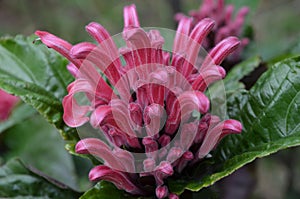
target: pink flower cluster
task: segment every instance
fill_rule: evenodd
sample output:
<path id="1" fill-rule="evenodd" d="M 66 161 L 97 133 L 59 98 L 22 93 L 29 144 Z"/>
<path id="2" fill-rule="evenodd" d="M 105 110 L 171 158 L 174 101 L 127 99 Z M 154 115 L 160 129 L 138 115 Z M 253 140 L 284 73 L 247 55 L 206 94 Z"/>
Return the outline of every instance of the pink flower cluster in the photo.
<path id="1" fill-rule="evenodd" d="M 63 99 L 64 115 L 64 120 L 70 127 L 78 127 L 89 122 L 94 129 L 99 129 L 105 138 L 85 138 L 79 141 L 76 146 L 76 152 L 80 154 L 91 154 L 101 159 L 104 163 L 95 167 L 90 171 L 89 178 L 93 181 L 106 180 L 112 182 L 118 188 L 135 195 L 147 195 L 156 194 L 157 198 L 169 197 L 171 199 L 180 198 L 169 190 L 166 180 L 169 176 L 179 173 L 206 157 L 209 153 L 226 134 L 240 133 L 242 129 L 241 123 L 231 119 L 223 121 L 218 117 L 209 113 L 210 101 L 203 93 L 210 84 L 225 77 L 226 72 L 219 64 L 231 53 L 237 48 L 240 43 L 236 37 L 229 37 L 219 42 L 204 59 L 201 66 L 196 67 L 197 59 L 202 42 L 215 25 L 213 20 L 206 18 L 193 25 L 192 19 L 185 17 L 180 19 L 173 46 L 172 52 L 163 51 L 164 39 L 158 30 L 151 30 L 147 32 L 140 27 L 135 6 L 131 5 L 124 7 L 124 29 L 122 35 L 126 45 L 118 49 L 108 31 L 99 24 L 93 22 L 86 26 L 87 32 L 97 41 L 98 45 L 86 42 L 73 45 L 47 32 L 41 31 L 36 32 L 44 44 L 60 53 L 70 61 L 68 68 L 76 80 L 68 86 L 68 95 Z M 84 93 L 89 102 L 86 106 L 78 102 L 76 97 L 77 93 Z M 194 110 L 202 114 L 202 118 L 193 117 Z"/>
<path id="2" fill-rule="evenodd" d="M 192 10 L 188 13 L 193 19 L 193 26 L 203 19 L 208 17 L 215 20 L 216 24 L 206 39 L 204 40 L 203 45 L 205 49 L 210 50 L 218 43 L 229 36 L 234 36 L 241 37 L 242 29 L 244 24 L 245 18 L 249 11 L 249 7 L 242 7 L 237 13 L 235 19 L 233 19 L 234 5 L 225 5 L 223 0 L 203 0 L 202 4 L 198 10 Z M 231 55 L 227 58 L 234 62 L 239 61 L 241 53 L 244 47 L 248 45 L 250 39 L 246 38 L 242 38 L 240 47 Z M 187 17 L 183 14 L 179 13 L 175 15 L 175 20 L 180 21 L 181 19 Z"/>
<path id="3" fill-rule="evenodd" d="M 19 98 L 10 94 L 9 94 L 2 90 L 0 90 L 0 121 L 4 121 L 4 120 L 8 119 L 9 116 L 12 110 L 16 104 L 19 100 Z"/>

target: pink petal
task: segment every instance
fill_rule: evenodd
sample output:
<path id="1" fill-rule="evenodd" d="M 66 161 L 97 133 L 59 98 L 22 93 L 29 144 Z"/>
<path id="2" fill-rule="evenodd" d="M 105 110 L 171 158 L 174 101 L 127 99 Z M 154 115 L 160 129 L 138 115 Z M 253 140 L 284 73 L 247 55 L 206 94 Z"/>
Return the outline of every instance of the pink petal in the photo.
<path id="1" fill-rule="evenodd" d="M 136 133 L 134 131 L 134 124 L 132 120 L 130 118 L 130 114 L 128 108 L 128 103 L 122 100 L 116 99 L 114 99 L 110 101 L 110 104 L 113 118 L 117 126 L 120 130 L 128 135 L 128 136 L 132 137 L 136 137 Z"/>
<path id="2" fill-rule="evenodd" d="M 129 6 L 125 6 L 123 11 L 124 15 L 124 30 L 126 30 L 128 29 L 140 27 L 140 26 L 135 5 L 133 4 Z"/>
<path id="3" fill-rule="evenodd" d="M 197 124 L 193 123 L 183 124 L 180 133 L 180 147 L 184 150 L 182 151 L 187 151 L 191 146 L 192 145 L 195 138 L 197 134 L 198 127 Z"/>
<path id="4" fill-rule="evenodd" d="M 179 199 L 179 196 L 177 194 L 171 193 L 169 195 L 169 199 Z"/>
<path id="5" fill-rule="evenodd" d="M 178 97 L 178 102 L 179 102 L 178 106 L 174 108 L 167 119 L 165 127 L 165 131 L 167 134 L 171 134 L 175 132 L 175 131 L 179 125 L 180 122 L 183 123 L 187 121 L 191 115 L 191 113 L 195 110 L 196 110 L 203 114 L 207 112 L 209 108 L 210 104 L 209 100 L 202 92 L 196 91 L 186 91 Z"/>
<path id="6" fill-rule="evenodd" d="M 45 45 L 55 50 L 72 62 L 78 67 L 79 63 L 71 58 L 69 55 L 69 51 L 71 50 L 72 46 L 71 44 L 64 40 L 52 34 L 45 31 L 36 31 L 35 34 L 40 37 L 40 38 Z"/>
<path id="7" fill-rule="evenodd" d="M 167 146 L 170 142 L 171 141 L 171 137 L 165 134 L 164 133 L 161 137 L 160 135 L 159 141 L 158 139 L 159 144 L 163 147 Z"/>
<path id="8" fill-rule="evenodd" d="M 117 147 L 116 147 L 113 152 L 113 153 L 123 165 L 124 166 L 125 172 L 135 173 L 136 172 L 135 167 L 135 161 L 133 155 L 129 152 L 125 150 L 121 149 Z"/>
<path id="9" fill-rule="evenodd" d="M 148 91 L 148 90 L 146 86 L 140 86 L 142 87 L 138 87 L 138 89 L 136 91 L 137 103 L 139 103 L 142 107 L 143 108 L 149 104 L 148 93 L 147 95 Z"/>
<path id="10" fill-rule="evenodd" d="M 180 108 L 184 118 L 186 113 L 189 114 L 193 111 L 196 110 L 203 114 L 204 113 L 205 113 L 209 110 L 210 102 L 208 98 L 201 92 L 197 91 L 187 91 L 182 94 L 179 97 Z"/>
<path id="11" fill-rule="evenodd" d="M 115 128 L 111 128 L 108 130 L 108 134 L 106 134 L 110 141 L 118 147 L 122 147 L 122 146 L 127 144 L 126 141 L 127 143 L 126 137 L 123 132 L 122 132 Z M 102 128 L 103 130 L 103 127 Z"/>
<path id="12" fill-rule="evenodd" d="M 97 46 L 94 44 L 87 42 L 83 42 L 75 45 L 70 49 L 70 56 L 74 59 L 86 59 L 89 55 L 89 54 L 95 50 L 96 50 Z"/>
<path id="13" fill-rule="evenodd" d="M 169 192 L 168 193 L 168 189 L 167 186 L 158 186 L 155 191 L 156 193 L 157 198 L 161 199 L 167 197 Z"/>
<path id="14" fill-rule="evenodd" d="M 234 6 L 232 5 L 228 5 L 227 7 L 226 5 L 225 16 L 225 20 L 226 24 L 229 24 L 230 23 L 232 19 L 232 15 L 234 10 Z"/>
<path id="15" fill-rule="evenodd" d="M 188 63 L 191 63 L 193 67 L 196 63 L 201 46 L 202 42 L 211 30 L 215 24 L 215 23 L 212 19 L 206 18 L 196 24 L 196 26 L 195 26 L 190 34 L 190 38 L 187 44 L 186 45 L 190 48 L 188 48 L 186 53 L 187 55 L 187 59 Z M 186 76 L 190 74 L 191 70 L 187 71 L 186 71 L 183 73 L 185 77 Z M 184 66 L 185 69 L 188 66 Z"/>
<path id="16" fill-rule="evenodd" d="M 132 50 L 136 50 L 143 49 L 151 48 L 151 45 L 150 40 L 147 34 L 144 30 L 140 28 L 136 28 L 136 29 L 127 30 L 126 32 L 123 32 L 123 36 L 125 41 L 129 42 L 128 45 L 129 43 L 128 47 L 132 48 Z M 146 57 L 144 56 L 139 59 L 145 59 Z M 147 63 L 146 61 L 142 61 L 142 63 Z M 142 64 L 136 64 L 137 66 Z M 138 56 L 137 58 L 139 58 Z"/>
<path id="17" fill-rule="evenodd" d="M 116 146 L 121 147 L 124 145 L 125 146 L 133 148 L 141 148 L 141 146 L 137 137 L 130 137 L 127 133 L 123 132 L 115 127 L 111 127 L 108 132 L 110 139 Z"/>
<path id="18" fill-rule="evenodd" d="M 208 86 L 215 82 L 224 78 L 226 74 L 226 72 L 223 67 L 217 66 L 211 66 L 211 67 L 200 73 L 193 81 L 192 86 L 194 90 L 198 90 L 202 92 L 207 91 L 205 90 L 209 87 Z"/>
<path id="19" fill-rule="evenodd" d="M 98 166 L 97 166 L 92 169 L 89 174 L 89 178 L 91 181 L 95 181 L 106 180 L 113 183 L 118 189 L 124 190 L 128 192 L 128 193 L 135 194 L 143 195 L 143 191 L 133 183 L 129 177 L 129 176 L 124 173 L 117 171 L 113 170 L 110 168 L 106 166 L 102 165 Z"/>
<path id="20" fill-rule="evenodd" d="M 81 140 L 76 144 L 76 145 L 75 149 L 76 153 L 83 154 L 90 154 L 102 159 L 105 163 L 105 165 L 106 165 L 114 169 L 114 170 L 125 171 L 127 170 L 126 166 L 124 166 L 123 159 L 118 158 L 108 146 L 103 142 L 99 139 L 95 138 L 86 138 Z M 127 161 L 132 161 L 132 159 L 128 159 Z"/>
<path id="21" fill-rule="evenodd" d="M 173 175 L 174 171 L 172 166 L 169 162 L 165 161 L 162 161 L 156 168 L 154 174 L 154 176 L 156 180 L 157 186 L 163 185 L 164 183 L 164 181 L 163 180 L 169 176 Z"/>
<path id="22" fill-rule="evenodd" d="M 172 163 L 177 160 L 182 156 L 183 152 L 183 150 L 179 147 L 172 147 L 169 151 L 167 157 L 167 159 L 166 160 L 171 163 Z"/>
<path id="23" fill-rule="evenodd" d="M 93 22 L 89 23 L 86 27 L 86 31 L 100 44 L 104 41 L 106 41 L 106 40 L 111 38 L 110 34 L 108 32 L 104 27 L 99 24 L 95 22 Z"/>
<path id="24" fill-rule="evenodd" d="M 163 38 L 158 30 L 150 30 L 148 34 L 148 36 L 150 40 L 151 44 L 151 48 L 157 49 L 161 49 L 165 41 L 164 42 L 164 38 Z"/>
<path id="25" fill-rule="evenodd" d="M 11 112 L 16 104 L 18 103 L 19 99 L 19 98 L 8 93 L 0 89 L 0 121 L 2 121 L 7 120 Z"/>
<path id="26" fill-rule="evenodd" d="M 129 111 L 130 113 L 130 117 L 132 121 L 136 124 L 141 127 L 142 126 L 143 118 L 142 108 L 140 104 L 138 103 L 130 103 L 128 106 Z"/>
<path id="27" fill-rule="evenodd" d="M 224 124 L 220 138 L 221 140 L 225 135 L 232 134 L 241 133 L 242 131 L 242 125 L 239 121 L 231 119 L 224 121 Z"/>
<path id="28" fill-rule="evenodd" d="M 230 133 L 239 133 L 242 131 L 242 127 L 241 123 L 235 120 L 227 120 L 225 121 L 220 123 L 213 128 L 208 130 L 208 131 L 206 135 L 200 148 L 197 153 L 200 159 L 206 156 L 216 145 L 220 139 L 223 133 L 223 136 Z"/>
<path id="29" fill-rule="evenodd" d="M 90 122 L 93 127 L 95 128 L 102 124 L 102 121 L 103 123 L 105 119 L 111 119 L 112 117 L 112 111 L 111 106 L 107 105 L 101 105 L 103 106 L 99 106 L 95 109 L 90 118 Z"/>
<path id="30" fill-rule="evenodd" d="M 157 154 L 158 146 L 157 142 L 151 138 L 150 137 L 146 137 L 144 138 L 143 138 L 142 142 L 145 148 L 145 152 L 147 156 L 147 157 L 155 159 Z"/>
<path id="31" fill-rule="evenodd" d="M 79 71 L 77 67 L 72 63 L 70 62 L 67 66 L 68 71 L 73 75 L 73 77 L 77 78 L 78 76 L 78 71 Z"/>
<path id="32" fill-rule="evenodd" d="M 176 168 L 179 174 L 180 173 L 181 173 L 184 168 L 188 165 L 189 161 L 193 160 L 194 158 L 194 156 L 192 152 L 188 151 L 184 153 L 180 159 L 177 165 L 177 168 Z"/>
<path id="33" fill-rule="evenodd" d="M 165 95 L 165 86 L 168 80 L 168 74 L 164 71 L 160 71 L 162 72 L 157 72 L 150 74 L 151 83 L 149 86 L 148 93 L 148 97 L 151 104 L 153 103 L 158 104 L 162 106 L 164 105 Z"/>
<path id="34" fill-rule="evenodd" d="M 122 65 L 120 59 L 119 60 L 120 55 L 119 55 L 117 47 L 114 42 L 111 36 L 107 30 L 102 26 L 99 24 L 95 22 L 92 22 L 86 26 L 86 30 L 98 43 L 100 47 L 98 48 L 104 49 L 107 53 L 111 60 L 114 60 L 114 62 L 119 71 L 121 70 L 120 68 Z"/>
<path id="35" fill-rule="evenodd" d="M 82 125 L 89 121 L 89 117 L 86 116 L 86 114 L 92 109 L 88 106 L 79 106 L 75 100 L 73 100 L 73 96 L 69 95 L 67 95 L 63 100 L 63 106 L 64 110 L 63 119 L 66 124 L 71 127 L 77 127 Z"/>
<path id="36" fill-rule="evenodd" d="M 115 84 L 120 78 L 120 73 L 118 69 L 118 66 L 116 66 L 113 59 L 107 55 L 107 52 L 103 49 L 91 43 L 85 42 L 73 46 L 70 52 L 70 56 L 74 59 L 85 60 L 87 60 L 93 63 L 105 74 L 112 84 Z"/>
<path id="37" fill-rule="evenodd" d="M 178 55 L 185 52 L 185 51 L 187 47 L 188 36 L 190 32 L 192 20 L 192 18 L 184 17 L 179 22 L 175 37 L 173 47 L 172 53 L 176 55 Z"/>
<path id="38" fill-rule="evenodd" d="M 205 59 L 200 69 L 200 71 L 205 71 L 206 68 L 211 66 L 212 65 L 220 65 L 223 60 L 239 46 L 240 42 L 238 38 L 234 37 L 229 37 L 223 40 L 219 43 L 211 50 L 209 54 Z"/>
<path id="39" fill-rule="evenodd" d="M 68 90 L 69 94 L 65 96 L 62 102 L 64 110 L 64 113 L 63 118 L 67 125 L 72 127 L 76 127 L 80 126 L 88 121 L 89 119 L 86 115 L 88 112 L 92 110 L 91 106 L 86 105 L 82 106 L 79 105 L 73 97 L 76 93 L 82 92 L 89 93 L 91 94 L 95 92 L 94 90 L 87 81 L 82 79 L 79 79 L 72 83 L 68 86 Z"/>
<path id="40" fill-rule="evenodd" d="M 152 158 L 148 158 L 143 161 L 144 169 L 145 172 L 152 172 L 154 170 L 156 165 L 154 164 L 156 164 L 154 159 Z"/>
<path id="41" fill-rule="evenodd" d="M 222 12 L 224 9 L 224 0 L 218 0 L 217 4 L 217 8 L 218 12 Z"/>
<path id="42" fill-rule="evenodd" d="M 152 104 L 144 108 L 144 113 L 143 117 L 146 128 L 147 135 L 152 137 L 153 136 L 158 135 L 158 134 L 161 129 L 161 125 L 164 124 L 165 119 L 166 117 L 163 106 L 161 106 L 158 104 Z"/>

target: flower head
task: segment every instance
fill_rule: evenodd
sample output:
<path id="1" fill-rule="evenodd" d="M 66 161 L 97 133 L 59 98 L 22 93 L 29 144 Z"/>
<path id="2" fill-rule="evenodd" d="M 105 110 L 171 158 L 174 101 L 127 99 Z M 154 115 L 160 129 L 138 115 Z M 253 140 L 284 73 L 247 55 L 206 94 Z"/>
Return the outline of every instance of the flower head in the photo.
<path id="1" fill-rule="evenodd" d="M 204 0 L 202 4 L 198 10 L 190 10 L 189 14 L 193 19 L 193 26 L 203 19 L 208 17 L 215 20 L 216 24 L 203 43 L 204 48 L 208 50 L 212 49 L 214 46 L 222 40 L 230 36 L 234 36 L 241 37 L 242 32 L 242 28 L 244 24 L 245 18 L 249 11 L 249 7 L 242 7 L 237 13 L 235 19 L 233 18 L 234 6 L 232 5 L 225 5 L 223 0 Z M 241 53 L 243 49 L 249 42 L 249 38 L 241 38 L 241 44 L 237 50 L 231 55 L 227 58 L 233 63 L 239 61 Z M 179 21 L 183 18 L 186 18 L 185 14 L 179 13 L 175 15 L 175 20 Z"/>
<path id="2" fill-rule="evenodd" d="M 87 32 L 97 41 L 98 45 L 84 42 L 73 46 L 52 34 L 42 31 L 35 32 L 47 46 L 56 50 L 70 60 L 68 68 L 76 79 L 68 88 L 68 95 L 63 99 L 64 115 L 64 120 L 70 127 L 78 127 L 89 122 L 94 129 L 99 129 L 102 139 L 96 137 L 81 139 L 76 146 L 76 152 L 80 154 L 91 154 L 101 159 L 104 163 L 95 167 L 90 171 L 89 178 L 93 181 L 106 180 L 112 182 L 117 187 L 133 194 L 140 195 L 156 194 L 157 198 L 178 198 L 178 196 L 170 191 L 166 183 L 166 179 L 205 158 L 209 153 L 225 135 L 233 133 L 240 133 L 242 129 L 240 122 L 233 120 L 220 121 L 219 117 L 209 114 L 210 102 L 203 92 L 210 84 L 225 77 L 225 70 L 219 66 L 224 59 L 237 48 L 240 42 L 236 37 L 229 37 L 219 42 L 202 61 L 201 66 L 196 67 L 197 60 L 201 45 L 207 34 L 213 29 L 215 22 L 207 18 L 200 21 L 192 29 L 192 20 L 188 18 L 181 18 L 175 37 L 172 52 L 163 51 L 164 39 L 158 30 L 151 30 L 147 32 L 140 27 L 135 6 L 131 5 L 124 8 L 124 28 L 122 35 L 125 45 L 118 49 L 109 33 L 100 25 L 93 22 L 86 26 Z M 85 105 L 80 104 L 75 95 L 79 93 L 84 93 L 89 103 Z M 201 113 L 202 117 L 197 119 L 192 116 L 194 111 Z"/>
<path id="3" fill-rule="evenodd" d="M 12 110 L 16 104 L 19 100 L 19 98 L 10 94 L 9 94 L 4 91 L 0 89 L 0 121 L 2 121 L 6 120 L 9 116 Z"/>

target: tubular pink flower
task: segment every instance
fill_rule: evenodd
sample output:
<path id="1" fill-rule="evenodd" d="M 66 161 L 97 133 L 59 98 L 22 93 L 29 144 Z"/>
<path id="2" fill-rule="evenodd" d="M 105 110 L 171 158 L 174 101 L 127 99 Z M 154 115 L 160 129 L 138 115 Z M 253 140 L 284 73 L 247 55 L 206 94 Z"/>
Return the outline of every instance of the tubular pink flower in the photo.
<path id="1" fill-rule="evenodd" d="M 193 89 L 203 92 L 207 89 L 209 85 L 215 82 L 224 78 L 226 74 L 225 70 L 222 67 L 216 66 L 214 68 L 210 68 L 206 70 L 202 73 L 195 77 L 193 77 L 189 80 L 193 82 L 192 85 Z"/>
<path id="2" fill-rule="evenodd" d="M 184 153 L 178 162 L 178 164 L 176 166 L 176 170 L 180 173 L 181 173 L 183 169 L 187 166 L 190 161 L 194 159 L 194 154 L 192 152 L 188 151 Z"/>
<path id="3" fill-rule="evenodd" d="M 130 119 L 136 124 L 140 127 L 142 126 L 143 120 L 143 111 L 141 105 L 138 103 L 130 103 L 128 107 L 129 109 L 130 115 Z"/>
<path id="4" fill-rule="evenodd" d="M 173 193 L 170 193 L 169 195 L 169 199 L 179 199 L 179 196 Z"/>
<path id="5" fill-rule="evenodd" d="M 114 60 L 116 66 L 121 66 L 121 62 L 119 58 L 118 50 L 110 35 L 106 29 L 99 24 L 94 22 L 92 22 L 86 26 L 86 30 L 98 43 L 104 51 L 108 53 L 108 56 L 112 59 L 110 60 Z M 117 69 L 121 70 L 120 68 Z"/>
<path id="6" fill-rule="evenodd" d="M 136 9 L 135 5 L 131 5 L 129 6 L 125 6 L 124 9 L 124 28 L 127 29 L 132 28 L 136 28 L 140 27 L 139 21 L 138 18 Z"/>
<path id="7" fill-rule="evenodd" d="M 215 23 L 212 19 L 206 18 L 197 23 L 190 34 L 190 38 L 186 45 L 188 46 L 187 53 L 188 57 L 186 58 L 188 62 L 185 62 L 184 67 L 181 67 L 186 70 L 182 72 L 186 77 L 191 74 L 193 67 L 191 66 L 195 66 L 202 43 L 205 38 L 209 33 L 212 29 L 215 24 Z"/>
<path id="8" fill-rule="evenodd" d="M 97 166 L 90 171 L 89 175 L 89 179 L 92 181 L 106 180 L 111 182 L 119 189 L 121 189 L 133 194 L 143 195 L 144 192 L 138 187 L 136 186 L 134 182 L 130 181 L 128 175 L 122 172 L 112 170 L 111 168 L 103 165 L 99 166 Z"/>
<path id="9" fill-rule="evenodd" d="M 52 34 L 45 31 L 36 31 L 35 33 L 47 47 L 52 48 L 68 59 L 68 60 L 72 62 L 78 67 L 79 67 L 79 63 L 71 58 L 69 54 L 70 51 L 72 47 L 72 45 L 66 41 Z"/>
<path id="10" fill-rule="evenodd" d="M 164 181 L 163 180 L 167 177 L 173 175 L 174 171 L 172 165 L 167 161 L 162 161 L 156 168 L 154 172 L 155 173 L 154 176 L 156 180 L 157 185 L 160 186 L 164 184 Z"/>
<path id="11" fill-rule="evenodd" d="M 78 73 L 79 71 L 77 67 L 72 63 L 69 63 L 67 66 L 68 71 L 73 75 L 73 77 L 77 78 L 78 77 Z"/>
<path id="12" fill-rule="evenodd" d="M 105 165 L 116 168 L 116 169 L 120 170 L 124 169 L 124 163 L 123 165 L 121 160 L 120 162 L 121 159 L 115 156 L 109 146 L 108 147 L 105 143 L 98 139 L 92 138 L 87 138 L 80 141 L 76 144 L 75 151 L 80 154 L 91 154 L 104 160 L 105 164 Z M 132 160 L 128 159 L 129 162 L 132 162 Z"/>
<path id="13" fill-rule="evenodd" d="M 239 47 L 232 55 L 228 57 L 233 63 L 239 61 L 241 55 L 240 55 L 243 49 L 249 42 L 249 38 L 241 38 L 242 30 L 244 23 L 246 17 L 249 11 L 249 7 L 242 7 L 237 13 L 235 19 L 233 18 L 234 6 L 230 4 L 225 6 L 224 0 L 204 0 L 202 4 L 198 10 L 191 10 L 188 15 L 193 18 L 192 27 L 197 25 L 196 24 L 200 21 L 208 17 L 215 20 L 216 24 L 212 31 L 202 44 L 208 50 L 212 49 L 215 45 L 227 37 L 232 36 L 240 37 L 242 41 L 243 41 Z M 179 13 L 175 15 L 175 20 L 178 21 L 182 20 L 183 18 L 187 18 L 183 13 Z"/>
<path id="14" fill-rule="evenodd" d="M 231 53 L 239 46 L 240 42 L 236 37 L 229 37 L 223 40 L 214 47 L 209 53 L 209 54 L 203 62 L 203 63 L 200 69 L 201 70 L 206 71 L 204 70 L 208 68 L 212 65 L 218 65 Z"/>
<path id="15" fill-rule="evenodd" d="M 152 158 L 148 158 L 144 160 L 143 163 L 144 169 L 146 172 L 150 172 L 154 170 L 156 165 L 154 164 L 156 164 L 154 159 Z"/>
<path id="16" fill-rule="evenodd" d="M 9 116 L 12 110 L 18 102 L 19 100 L 19 98 L 8 93 L 0 89 L 0 122 L 8 119 Z"/>
<path id="17" fill-rule="evenodd" d="M 218 142 L 222 137 L 223 136 L 229 133 L 238 133 L 242 131 L 242 127 L 241 123 L 235 120 L 227 120 L 225 121 L 220 123 L 211 129 L 209 129 L 205 136 L 205 137 L 201 146 L 197 153 L 198 154 L 198 158 L 202 159 L 204 157 L 215 147 Z"/>
<path id="18" fill-rule="evenodd" d="M 168 196 L 168 188 L 165 186 L 160 186 L 156 188 L 156 196 L 160 199 L 164 198 Z"/>
<path id="19" fill-rule="evenodd" d="M 183 152 L 182 148 L 178 147 L 174 147 L 170 149 L 167 156 L 166 160 L 169 162 L 173 162 L 180 158 L 182 156 Z"/>
<path id="20" fill-rule="evenodd" d="M 236 37 L 223 38 L 209 53 L 199 65 L 197 58 L 202 44 L 209 33 L 214 30 L 215 20 L 206 18 L 193 25 L 192 19 L 187 17 L 181 17 L 177 31 L 174 39 L 173 52 L 163 51 L 164 39 L 158 30 L 145 31 L 140 26 L 136 10 L 134 5 L 124 7 L 124 29 L 122 34 L 125 45 L 118 49 L 107 30 L 99 24 L 92 22 L 85 27 L 87 31 L 99 44 L 85 42 L 73 45 L 47 32 L 37 31 L 36 33 L 47 46 L 59 52 L 71 61 L 67 68 L 76 80 L 68 86 L 68 94 L 63 100 L 64 113 L 63 117 L 66 124 L 72 127 L 79 127 L 89 122 L 93 128 L 98 130 L 101 138 L 85 138 L 80 140 L 75 147 L 76 152 L 80 154 L 90 154 L 103 161 L 104 165 L 96 167 L 90 171 L 89 179 L 93 181 L 108 180 L 115 184 L 118 188 L 137 195 L 145 195 L 156 194 L 157 198 L 180 198 L 175 194 L 170 192 L 167 186 L 166 179 L 175 173 L 179 174 L 185 169 L 190 167 L 207 156 L 225 135 L 242 132 L 242 126 L 238 121 L 232 120 L 221 121 L 219 117 L 209 114 L 210 102 L 203 92 L 207 89 L 209 85 L 225 77 L 226 72 L 219 64 L 236 49 L 240 42 Z M 84 95 L 87 103 L 83 105 L 79 93 Z M 201 117 L 196 119 L 193 115 L 194 111 L 200 112 Z M 224 6 L 220 0 L 217 9 L 222 10 Z M 228 9 L 226 18 L 230 18 L 232 10 Z M 147 184 L 148 178 L 152 180 L 155 184 Z M 241 11 L 240 18 L 245 15 L 246 11 Z M 207 0 L 205 4 L 211 4 L 212 0 Z M 209 6 L 203 11 L 208 12 Z"/>

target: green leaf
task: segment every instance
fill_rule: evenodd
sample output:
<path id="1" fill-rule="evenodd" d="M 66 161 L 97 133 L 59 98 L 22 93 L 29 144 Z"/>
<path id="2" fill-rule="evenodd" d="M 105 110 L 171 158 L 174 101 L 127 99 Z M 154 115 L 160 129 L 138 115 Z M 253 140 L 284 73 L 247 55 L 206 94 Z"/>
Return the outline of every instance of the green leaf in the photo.
<path id="1" fill-rule="evenodd" d="M 138 199 L 138 198 L 142 199 L 142 197 L 137 197 L 131 196 L 125 193 L 125 192 L 118 189 L 111 183 L 106 181 L 101 181 L 98 183 L 92 188 L 83 194 L 80 198 L 81 199 Z M 146 199 L 144 196 L 143 199 Z"/>
<path id="2" fill-rule="evenodd" d="M 59 199 L 63 198 L 68 199 L 78 198 L 80 194 L 72 190 L 66 186 L 62 184 L 52 182 L 36 174 L 28 169 L 24 165 L 21 161 L 17 159 L 13 159 L 0 168 L 0 197 L 3 198 L 44 198 Z"/>
<path id="3" fill-rule="evenodd" d="M 67 94 L 66 87 L 74 79 L 69 73 L 66 68 L 67 61 L 55 52 L 49 49 L 45 46 L 41 44 L 33 44 L 35 37 L 30 37 L 26 38 L 22 36 L 18 36 L 14 38 L 2 38 L 0 41 L 0 87 L 8 92 L 20 97 L 24 102 L 29 104 L 39 111 L 38 112 L 46 118 L 48 122 L 55 125 L 60 131 L 65 140 L 77 140 L 77 134 L 75 130 L 66 126 L 62 119 L 63 110 L 61 102 L 63 97 Z"/>
<path id="4" fill-rule="evenodd" d="M 26 121 L 21 123 L 6 131 L 3 137 L 3 141 L 7 148 L 8 149 L 4 156 L 7 160 L 13 157 L 18 157 L 27 165 L 29 165 L 58 180 L 62 182 L 72 188 L 78 190 L 77 177 L 76 177 L 74 164 L 71 155 L 65 150 L 63 141 L 60 137 L 55 128 L 50 125 L 39 115 L 35 115 Z"/>
<path id="5" fill-rule="evenodd" d="M 36 113 L 36 112 L 33 108 L 26 104 L 22 103 L 18 105 L 13 109 L 13 110 L 8 119 L 2 122 L 0 122 L 0 133 L 1 133 L 14 125 L 15 125 L 23 121 L 29 117 Z"/>
<path id="6" fill-rule="evenodd" d="M 215 151 L 212 153 L 212 157 L 205 160 L 196 168 L 183 177 L 176 180 L 169 180 L 169 185 L 174 192 L 181 193 L 185 188 L 193 191 L 197 191 L 203 188 L 211 185 L 218 180 L 230 174 L 247 163 L 251 162 L 257 158 L 260 158 L 286 148 L 300 145 L 300 118 L 299 114 L 300 96 L 300 57 L 285 60 L 276 64 L 264 74 L 249 92 L 245 91 L 237 93 L 229 99 L 228 104 L 229 109 L 228 113 L 230 117 L 241 121 L 243 125 L 243 132 L 239 135 L 231 135 L 222 140 Z"/>

